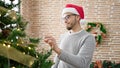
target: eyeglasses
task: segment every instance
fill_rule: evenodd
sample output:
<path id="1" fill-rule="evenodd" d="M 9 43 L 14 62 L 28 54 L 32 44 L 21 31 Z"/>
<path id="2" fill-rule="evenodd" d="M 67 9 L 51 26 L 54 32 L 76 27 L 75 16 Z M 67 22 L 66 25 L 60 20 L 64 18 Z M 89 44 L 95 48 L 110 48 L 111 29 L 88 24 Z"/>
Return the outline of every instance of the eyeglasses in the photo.
<path id="1" fill-rule="evenodd" d="M 71 15 L 67 15 L 61 19 L 66 20 L 67 20 L 72 16 L 76 16 L 76 14 L 69 14 Z"/>

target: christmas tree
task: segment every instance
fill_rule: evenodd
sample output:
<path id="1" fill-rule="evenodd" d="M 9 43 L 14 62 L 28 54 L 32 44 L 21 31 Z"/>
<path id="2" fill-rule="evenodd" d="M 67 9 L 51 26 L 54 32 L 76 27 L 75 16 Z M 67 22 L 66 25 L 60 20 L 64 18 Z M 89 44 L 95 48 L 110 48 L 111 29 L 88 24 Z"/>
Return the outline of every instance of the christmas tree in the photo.
<path id="1" fill-rule="evenodd" d="M 21 4 L 20 3 L 16 4 L 13 4 L 13 1 L 15 0 L 10 0 L 11 2 L 11 4 L 4 3 L 6 2 L 4 1 L 0 0 L 0 68 L 51 68 L 51 67 L 53 63 L 50 59 L 49 61 L 48 58 L 51 54 L 52 52 L 52 50 L 50 50 L 46 52 L 42 52 L 40 53 L 35 50 L 40 40 L 40 38 L 31 38 L 27 36 L 25 32 L 25 28 L 28 22 L 25 20 L 23 18 L 20 13 L 13 10 L 12 9 L 17 6 Z"/>

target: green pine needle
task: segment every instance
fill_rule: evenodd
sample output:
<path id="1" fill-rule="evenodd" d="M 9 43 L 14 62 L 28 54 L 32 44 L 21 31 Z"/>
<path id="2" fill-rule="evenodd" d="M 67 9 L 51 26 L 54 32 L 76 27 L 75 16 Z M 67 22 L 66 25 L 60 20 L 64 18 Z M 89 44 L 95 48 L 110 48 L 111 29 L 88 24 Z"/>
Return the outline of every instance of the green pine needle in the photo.
<path id="1" fill-rule="evenodd" d="M 107 33 L 105 27 L 101 24 L 100 30 L 104 33 L 106 34 Z"/>
<path id="2" fill-rule="evenodd" d="M 29 38 L 29 41 L 32 43 L 39 43 L 39 40 L 41 39 L 37 38 L 38 39 L 34 38 Z"/>

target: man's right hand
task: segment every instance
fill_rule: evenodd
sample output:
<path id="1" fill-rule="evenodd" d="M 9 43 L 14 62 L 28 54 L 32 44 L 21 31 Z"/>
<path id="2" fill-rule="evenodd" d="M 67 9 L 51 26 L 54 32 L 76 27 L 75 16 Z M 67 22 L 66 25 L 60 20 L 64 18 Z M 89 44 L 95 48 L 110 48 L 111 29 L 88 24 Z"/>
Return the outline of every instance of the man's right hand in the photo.
<path id="1" fill-rule="evenodd" d="M 56 39 L 54 37 L 50 36 L 45 36 L 44 41 L 48 44 L 49 44 L 52 49 L 59 55 L 61 52 L 60 48 L 58 48 L 56 41 Z"/>

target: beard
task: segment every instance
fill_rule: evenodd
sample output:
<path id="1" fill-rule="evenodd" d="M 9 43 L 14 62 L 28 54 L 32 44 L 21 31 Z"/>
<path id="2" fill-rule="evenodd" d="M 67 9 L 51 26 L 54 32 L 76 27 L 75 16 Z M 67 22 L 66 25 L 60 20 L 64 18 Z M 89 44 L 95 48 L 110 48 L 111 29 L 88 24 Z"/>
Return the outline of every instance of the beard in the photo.
<path id="1" fill-rule="evenodd" d="M 71 27 L 67 27 L 67 30 L 71 30 L 73 28 Z"/>
<path id="2" fill-rule="evenodd" d="M 73 29 L 73 28 L 76 24 L 76 19 L 73 23 L 69 24 L 70 25 L 66 27 L 68 31 L 69 30 Z"/>

